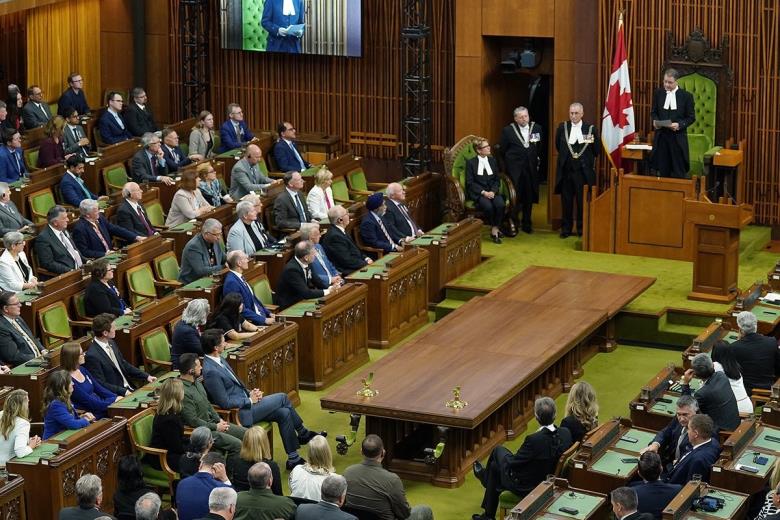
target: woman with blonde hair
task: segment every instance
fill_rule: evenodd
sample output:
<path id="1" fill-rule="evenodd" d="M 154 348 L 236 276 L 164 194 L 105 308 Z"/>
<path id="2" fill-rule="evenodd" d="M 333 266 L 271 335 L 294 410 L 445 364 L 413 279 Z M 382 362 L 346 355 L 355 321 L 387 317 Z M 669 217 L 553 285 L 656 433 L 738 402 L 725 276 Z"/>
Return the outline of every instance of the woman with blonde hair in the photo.
<path id="1" fill-rule="evenodd" d="M 335 203 L 331 186 L 333 182 L 333 175 L 326 166 L 322 166 L 315 174 L 314 185 L 307 195 L 306 203 L 313 218 L 320 220 L 328 218 L 327 212 Z"/>
<path id="2" fill-rule="evenodd" d="M 289 476 L 290 496 L 303 498 L 316 501 L 321 501 L 321 489 L 322 481 L 335 472 L 332 461 L 332 454 L 326 438 L 320 435 L 315 435 L 308 444 L 308 461 L 301 465 L 295 466 Z"/>
<path id="3" fill-rule="evenodd" d="M 199 178 L 199 188 L 205 200 L 214 207 L 220 206 L 224 203 L 231 203 L 233 200 L 224 188 L 217 177 L 217 173 L 213 165 L 209 162 L 200 163 L 196 168 Z"/>
<path id="4" fill-rule="evenodd" d="M 585 434 L 598 425 L 598 414 L 599 408 L 596 396 L 595 391 L 591 385 L 585 381 L 581 381 L 573 385 L 569 393 L 565 409 L 566 416 L 561 422 L 561 427 L 566 427 L 571 433 L 573 443 L 581 441 Z"/>
<path id="5" fill-rule="evenodd" d="M 159 388 L 159 399 L 156 414 L 153 421 L 152 428 L 151 447 L 167 450 L 166 459 L 168 466 L 174 471 L 179 472 L 181 458 L 185 455 L 189 443 L 184 435 L 184 424 L 181 412 L 184 395 L 184 387 L 182 381 L 177 378 L 168 378 L 162 382 Z M 158 457 L 147 457 L 147 461 L 157 469 L 161 469 Z"/>
<path id="6" fill-rule="evenodd" d="M 195 161 L 203 160 L 213 156 L 214 142 L 215 131 L 213 130 L 215 125 L 213 113 L 205 110 L 199 113 L 198 121 L 192 129 L 189 138 L 189 158 Z"/>
<path id="7" fill-rule="evenodd" d="M 242 443 L 240 454 L 234 469 L 232 483 L 236 491 L 244 491 L 249 490 L 248 476 L 248 472 L 251 466 L 259 462 L 265 462 L 271 468 L 272 476 L 272 484 L 271 488 L 274 495 L 282 496 L 282 490 L 280 472 L 278 464 L 272 460 L 272 454 L 267 434 L 264 428 L 258 426 L 254 426 L 246 430 Z"/>
<path id="8" fill-rule="evenodd" d="M 165 224 L 168 227 L 174 227 L 187 221 L 199 217 L 212 210 L 213 208 L 204 198 L 198 186 L 198 175 L 196 171 L 190 170 L 185 170 L 181 175 L 181 180 L 179 185 L 179 189 L 175 192 Z"/>
<path id="9" fill-rule="evenodd" d="M 27 392 L 21 389 L 16 389 L 8 394 L 3 409 L 0 413 L 0 467 L 5 467 L 6 462 L 15 457 L 23 457 L 30 454 L 34 449 L 41 444 L 41 439 L 37 436 L 30 437 L 29 404 L 29 398 Z"/>

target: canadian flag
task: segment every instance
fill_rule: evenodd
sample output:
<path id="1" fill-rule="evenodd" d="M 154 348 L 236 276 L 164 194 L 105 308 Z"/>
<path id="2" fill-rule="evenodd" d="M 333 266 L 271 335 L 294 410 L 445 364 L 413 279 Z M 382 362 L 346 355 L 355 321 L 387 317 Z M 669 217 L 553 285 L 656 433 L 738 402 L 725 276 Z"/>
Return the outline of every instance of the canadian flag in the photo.
<path id="1" fill-rule="evenodd" d="M 620 150 L 623 145 L 631 142 L 636 132 L 634 112 L 632 100 L 628 65 L 624 40 L 623 18 L 621 14 L 619 19 L 615 50 L 609 82 L 609 86 L 602 118 L 602 144 L 609 155 L 614 168 L 621 168 L 621 157 Z"/>

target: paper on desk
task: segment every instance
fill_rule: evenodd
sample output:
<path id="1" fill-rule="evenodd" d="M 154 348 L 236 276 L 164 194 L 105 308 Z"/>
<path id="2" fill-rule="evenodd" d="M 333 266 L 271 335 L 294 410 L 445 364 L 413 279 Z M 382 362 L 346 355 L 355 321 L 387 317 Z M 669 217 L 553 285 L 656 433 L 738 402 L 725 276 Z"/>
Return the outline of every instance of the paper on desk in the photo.
<path id="1" fill-rule="evenodd" d="M 761 300 L 765 301 L 772 303 L 776 303 L 780 302 L 780 293 L 776 292 L 770 292 L 765 295 Z"/>
<path id="2" fill-rule="evenodd" d="M 624 146 L 624 148 L 630 150 L 648 150 L 648 151 L 652 150 L 652 145 L 646 144 L 628 144 Z"/>

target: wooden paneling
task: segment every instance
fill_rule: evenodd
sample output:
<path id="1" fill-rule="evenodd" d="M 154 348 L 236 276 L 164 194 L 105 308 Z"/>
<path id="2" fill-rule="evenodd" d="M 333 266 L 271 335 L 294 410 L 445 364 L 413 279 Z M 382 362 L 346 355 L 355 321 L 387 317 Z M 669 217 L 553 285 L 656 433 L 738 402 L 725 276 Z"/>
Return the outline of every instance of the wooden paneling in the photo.
<path id="1" fill-rule="evenodd" d="M 521 2 L 514 0 L 482 0 L 482 35 L 515 36 L 520 34 L 531 37 L 552 37 L 555 30 L 555 19 L 554 12 L 551 8 L 549 0 L 525 0 Z"/>

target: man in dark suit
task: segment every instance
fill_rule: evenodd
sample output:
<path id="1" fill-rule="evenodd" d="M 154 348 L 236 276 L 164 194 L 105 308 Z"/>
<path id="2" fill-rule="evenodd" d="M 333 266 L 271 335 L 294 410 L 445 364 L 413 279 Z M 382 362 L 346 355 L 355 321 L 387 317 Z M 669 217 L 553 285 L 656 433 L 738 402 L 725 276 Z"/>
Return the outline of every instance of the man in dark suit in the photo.
<path id="1" fill-rule="evenodd" d="M 59 186 L 64 202 L 75 207 L 79 207 L 81 201 L 86 199 L 99 200 L 98 196 L 90 191 L 82 178 L 83 173 L 85 170 L 85 159 L 79 155 L 72 155 L 66 161 L 66 171 L 61 180 Z"/>
<path id="2" fill-rule="evenodd" d="M 158 132 L 159 128 L 154 119 L 154 116 L 151 109 L 147 103 L 148 98 L 144 89 L 140 87 L 136 87 L 131 90 L 130 96 L 132 100 L 125 109 L 124 118 L 129 132 L 132 136 L 139 137 L 148 132 Z"/>
<path id="3" fill-rule="evenodd" d="M 161 135 L 163 142 L 162 148 L 165 161 L 169 172 L 177 172 L 179 169 L 192 163 L 192 161 L 179 146 L 179 137 L 176 131 L 170 128 L 167 128 L 162 131 Z"/>
<path id="4" fill-rule="evenodd" d="M 478 461 L 474 463 L 474 474 L 485 488 L 482 505 L 485 513 L 472 515 L 472 520 L 486 520 L 495 518 L 499 496 L 502 490 L 510 490 L 522 498 L 554 471 L 560 457 L 572 444 L 571 434 L 567 428 L 555 428 L 556 404 L 550 397 L 537 398 L 534 404 L 535 417 L 541 426 L 538 431 L 527 436 L 515 456 L 505 446 L 497 446 L 491 453 L 485 468 Z"/>
<path id="5" fill-rule="evenodd" d="M 37 85 L 33 85 L 28 88 L 28 101 L 22 109 L 22 118 L 26 129 L 30 129 L 46 125 L 52 117 L 50 106 L 43 100 L 43 93 L 41 88 Z"/>
<path id="6" fill-rule="evenodd" d="M 24 363 L 47 351 L 20 316 L 21 304 L 15 292 L 3 291 L 0 295 L 0 310 L 3 314 L 0 318 L 0 363 L 13 367 Z"/>
<path id="7" fill-rule="evenodd" d="M 267 0 L 264 5 L 261 21 L 261 25 L 268 33 L 266 50 L 270 52 L 301 53 L 302 48 L 301 41 L 302 33 L 294 34 L 288 31 L 289 26 L 304 24 L 304 8 L 302 0 L 293 0 L 286 2 L 282 0 Z"/>
<path id="8" fill-rule="evenodd" d="M 181 480 L 176 488 L 176 500 L 177 512 L 179 520 L 197 520 L 203 518 L 211 509 L 220 511 L 221 507 L 211 507 L 213 502 L 233 503 L 233 506 L 225 509 L 235 511 L 236 492 L 231 488 L 226 471 L 224 457 L 216 451 L 211 451 L 202 457 L 198 472 Z M 220 516 L 206 516 L 206 518 L 223 518 Z"/>
<path id="9" fill-rule="evenodd" d="M 131 381 L 136 380 L 150 383 L 156 381 L 156 377 L 150 375 L 130 364 L 122 355 L 114 339 L 116 334 L 116 328 L 113 322 L 115 318 L 112 314 L 102 313 L 93 318 L 92 327 L 94 338 L 85 355 L 85 365 L 94 378 L 98 380 L 104 387 L 116 394 L 121 396 L 130 394 L 135 388 Z"/>
<path id="10" fill-rule="evenodd" d="M 641 450 L 642 455 L 646 452 L 655 452 L 660 456 L 663 467 L 667 467 L 674 461 L 679 459 L 692 448 L 687 436 L 687 423 L 699 410 L 698 403 L 694 397 L 689 395 L 683 395 L 678 398 L 675 418 L 664 428 L 657 432 L 652 442 Z"/>
<path id="11" fill-rule="evenodd" d="M 107 144 L 113 144 L 133 138 L 128 130 L 126 122 L 121 114 L 123 106 L 123 99 L 120 93 L 111 91 L 107 98 L 108 104 L 107 108 L 100 117 L 98 123 L 98 129 L 103 142 Z"/>
<path id="12" fill-rule="evenodd" d="M 388 229 L 394 242 L 399 243 L 403 240 L 409 241 L 424 234 L 423 230 L 418 226 L 405 203 L 405 188 L 399 183 L 389 183 L 386 189 L 386 211 L 383 217 L 384 223 L 389 224 Z"/>
<path id="13" fill-rule="evenodd" d="M 83 89 L 84 82 L 82 76 L 78 73 L 73 72 L 68 76 L 67 81 L 70 88 L 63 92 L 58 101 L 58 115 L 66 117 L 68 109 L 72 108 L 77 110 L 79 114 L 89 114 L 90 110 Z"/>
<path id="14" fill-rule="evenodd" d="M 254 294 L 251 288 L 243 276 L 244 270 L 248 268 L 249 257 L 244 251 L 238 250 L 228 252 L 226 259 L 229 271 L 224 278 L 222 292 L 223 296 L 232 293 L 237 293 L 241 295 L 243 303 L 243 309 L 242 314 L 243 318 L 258 326 L 263 326 L 273 324 L 275 320 L 273 315 Z"/>
<path id="15" fill-rule="evenodd" d="M 278 141 L 274 144 L 273 153 L 279 170 L 283 172 L 296 171 L 301 172 L 310 167 L 310 163 L 304 160 L 295 145 L 295 140 L 297 135 L 295 127 L 290 122 L 283 122 L 278 125 L 277 129 L 279 136 Z"/>
<path id="16" fill-rule="evenodd" d="M 667 69 L 664 73 L 663 88 L 656 90 L 653 97 L 651 116 L 655 130 L 652 154 L 650 158 L 650 168 L 663 177 L 685 178 L 690 168 L 687 128 L 695 122 L 695 113 L 694 100 L 692 94 L 678 88 L 677 80 L 680 74 L 674 69 Z M 660 121 L 670 121 L 670 126 L 659 125 Z"/>
<path id="17" fill-rule="evenodd" d="M 339 285 L 344 281 L 334 264 L 330 260 L 320 242 L 322 236 L 320 230 L 319 224 L 313 223 L 307 223 L 301 225 L 300 236 L 301 240 L 309 241 L 313 244 L 314 250 L 314 258 L 310 266 L 313 276 L 319 279 L 320 285 L 330 286 L 335 284 Z"/>
<path id="18" fill-rule="evenodd" d="M 538 186 L 539 150 L 543 134 L 542 127 L 536 123 L 531 121 L 527 107 L 521 107 L 514 108 L 513 114 L 514 122 L 507 126 L 502 130 L 500 142 L 500 150 L 504 158 L 506 170 L 516 189 L 519 203 L 522 207 L 522 219 L 520 224 L 524 232 L 532 234 L 532 205 L 539 202 Z M 511 216 L 516 219 L 517 214 Z"/>
<path id="19" fill-rule="evenodd" d="M 67 211 L 64 207 L 56 205 L 47 212 L 48 225 L 44 227 L 34 241 L 34 247 L 39 267 L 57 274 L 62 274 L 82 266 L 83 260 L 73 240 L 67 230 L 69 219 Z"/>
<path id="20" fill-rule="evenodd" d="M 692 445 L 692 449 L 681 457 L 673 466 L 663 480 L 668 483 L 684 485 L 690 481 L 694 475 L 700 475 L 703 482 L 708 482 L 712 466 L 717 460 L 719 456 L 720 448 L 713 436 L 716 432 L 714 420 L 707 415 L 700 413 L 691 418 L 687 428 L 689 441 Z"/>
<path id="21" fill-rule="evenodd" d="M 168 177 L 168 171 L 163 152 L 161 148 L 161 140 L 153 133 L 146 133 L 141 137 L 142 149 L 135 153 L 131 161 L 130 178 L 139 183 L 153 182 L 158 181 L 168 185 L 174 184 L 174 180 Z"/>
<path id="22" fill-rule="evenodd" d="M 24 163 L 21 134 L 15 128 L 5 128 L 2 132 L 3 145 L 0 145 L 0 182 L 12 183 L 29 174 Z"/>
<path id="23" fill-rule="evenodd" d="M 220 244 L 222 237 L 222 224 L 217 219 L 209 218 L 202 225 L 201 232 L 188 241 L 182 253 L 182 259 L 179 277 L 179 281 L 186 285 L 197 279 L 214 274 L 222 270 L 225 265 L 225 255 Z"/>
<path id="24" fill-rule="evenodd" d="M 574 102 L 570 105 L 569 112 L 570 120 L 562 123 L 557 127 L 555 145 L 558 155 L 556 169 L 556 179 L 555 194 L 561 194 L 562 214 L 562 224 L 560 238 L 567 238 L 573 233 L 575 216 L 574 209 L 575 202 L 577 208 L 576 217 L 577 235 L 582 235 L 582 209 L 583 192 L 586 186 L 590 187 L 596 183 L 595 160 L 601 150 L 601 146 L 597 128 L 592 124 L 582 120 L 584 113 L 582 104 Z"/>
<path id="25" fill-rule="evenodd" d="M 757 333 L 757 318 L 751 311 L 743 311 L 738 314 L 736 319 L 740 332 L 740 338 L 728 347 L 732 349 L 734 355 L 740 366 L 746 393 L 750 396 L 754 388 L 765 389 L 770 389 L 780 373 L 780 349 L 775 338 L 762 335 Z"/>
<path id="26" fill-rule="evenodd" d="M 152 236 L 155 232 L 144 207 L 141 202 L 143 199 L 143 192 L 140 186 L 134 182 L 128 182 L 123 187 L 122 191 L 123 201 L 119 206 L 116 213 L 116 225 L 133 232 L 137 235 L 142 236 Z"/>
<path id="27" fill-rule="evenodd" d="M 284 181 L 286 188 L 275 197 L 273 210 L 274 222 L 277 228 L 282 229 L 299 229 L 301 223 L 306 222 L 312 222 L 317 221 L 311 215 L 306 204 L 305 197 L 300 193 L 304 186 L 304 182 L 299 172 L 295 171 L 287 171 L 284 176 Z"/>
<path id="28" fill-rule="evenodd" d="M 662 482 L 659 478 L 662 472 L 661 459 L 657 453 L 648 450 L 640 456 L 639 465 L 639 476 L 644 480 L 631 482 L 629 486 L 635 490 L 638 501 L 637 512 L 642 513 L 648 513 L 658 520 L 662 519 L 662 512 L 669 503 L 681 489 L 681 485 Z"/>
<path id="29" fill-rule="evenodd" d="M 490 155 L 491 149 L 489 142 L 483 139 L 473 143 L 477 155 L 466 161 L 466 197 L 475 203 L 476 208 L 480 210 L 491 227 L 491 238 L 497 245 L 501 243 L 501 233 L 499 228 L 505 213 L 505 201 L 500 192 L 500 175 L 498 163 L 495 158 Z"/>
<path id="30" fill-rule="evenodd" d="M 386 211 L 383 193 L 375 193 L 367 198 L 365 205 L 368 211 L 361 220 L 359 231 L 363 243 L 367 246 L 380 249 L 385 253 L 389 253 L 403 250 L 404 239 L 397 243 L 393 241 L 392 235 L 398 235 L 398 232 L 390 229 L 390 224 L 385 222 L 383 218 Z"/>
<path id="31" fill-rule="evenodd" d="M 27 231 L 33 229 L 33 223 L 22 215 L 10 197 L 11 190 L 7 183 L 0 182 L 0 235 L 5 235 L 5 233 L 12 231 Z"/>
<path id="32" fill-rule="evenodd" d="M 738 406 L 728 378 L 724 372 L 715 372 L 712 360 L 708 353 L 702 353 L 695 356 L 691 361 L 691 368 L 686 371 L 683 376 L 682 395 L 693 395 L 698 402 L 700 413 L 708 415 L 714 421 L 716 430 L 722 430 L 733 431 L 738 427 L 741 421 L 739 415 Z M 694 394 L 691 389 L 689 383 L 694 376 L 702 380 L 703 384 Z"/>
<path id="33" fill-rule="evenodd" d="M 336 474 L 331 474 L 324 479 L 321 485 L 321 501 L 315 504 L 302 504 L 298 506 L 295 515 L 296 520 L 358 520 L 355 516 L 340 510 L 346 501 L 347 485 L 347 481 L 343 476 Z"/>
<path id="34" fill-rule="evenodd" d="M 297 452 L 301 444 L 307 444 L 316 434 L 327 436 L 327 432 L 309 431 L 284 392 L 265 396 L 262 391 L 256 388 L 250 390 L 239 380 L 234 372 L 221 356 L 227 344 L 221 329 L 209 329 L 203 333 L 201 340 L 205 355 L 202 368 L 203 382 L 211 402 L 224 409 L 238 408 L 239 420 L 241 425 L 248 428 L 261 421 L 272 421 L 277 423 L 287 456 L 287 469 L 291 470 L 295 466 L 305 462 Z"/>
<path id="35" fill-rule="evenodd" d="M 117 237 L 127 243 L 143 240 L 147 237 L 111 223 L 100 212 L 97 201 L 84 199 L 79 206 L 81 216 L 73 226 L 72 233 L 74 241 L 83 258 L 101 258 L 114 249 L 113 238 Z"/>
<path id="36" fill-rule="evenodd" d="M 235 149 L 240 148 L 254 139 L 254 136 L 244 119 L 242 108 L 238 104 L 232 103 L 228 105 L 226 112 L 228 119 L 220 126 L 220 147 L 217 153 L 221 153 Z"/>
<path id="37" fill-rule="evenodd" d="M 76 481 L 75 488 L 78 501 L 78 505 L 64 508 L 59 512 L 59 520 L 92 520 L 100 518 L 115 518 L 104 512 L 100 511 L 100 507 L 103 501 L 103 492 L 101 479 L 97 475 L 91 474 L 85 474 Z"/>
<path id="38" fill-rule="evenodd" d="M 328 218 L 332 225 L 328 232 L 320 239 L 328 258 L 332 261 L 336 268 L 344 277 L 368 264 L 372 263 L 372 259 L 363 254 L 353 241 L 346 231 L 350 221 L 349 213 L 343 206 L 335 205 L 328 212 Z"/>
<path id="39" fill-rule="evenodd" d="M 313 243 L 306 241 L 300 241 L 294 247 L 294 258 L 287 263 L 282 272 L 274 297 L 274 301 L 280 308 L 285 308 L 305 299 L 317 298 L 328 295 L 331 289 L 323 284 L 319 279 L 313 276 L 310 266 L 314 258 L 314 252 Z"/>
<path id="40" fill-rule="evenodd" d="M 91 153 L 91 145 L 84 129 L 80 124 L 79 114 L 76 110 L 71 108 L 65 118 L 67 123 L 63 128 L 63 143 L 65 155 L 75 153 L 85 158 Z"/>
<path id="41" fill-rule="evenodd" d="M 637 510 L 637 495 L 633 488 L 627 487 L 620 487 L 611 492 L 610 496 L 612 509 L 616 519 L 621 520 L 652 520 L 653 516 L 648 513 L 639 513 Z"/>

